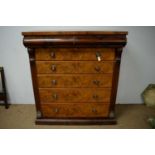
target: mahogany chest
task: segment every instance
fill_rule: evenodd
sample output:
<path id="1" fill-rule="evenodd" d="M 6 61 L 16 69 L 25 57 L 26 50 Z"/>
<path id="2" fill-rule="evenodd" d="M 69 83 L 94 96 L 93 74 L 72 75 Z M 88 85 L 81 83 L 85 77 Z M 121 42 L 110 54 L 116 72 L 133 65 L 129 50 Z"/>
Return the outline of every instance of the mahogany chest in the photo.
<path id="1" fill-rule="evenodd" d="M 28 51 L 31 69 L 32 78 L 36 108 L 36 124 L 116 124 L 115 113 L 115 105 L 121 57 L 121 55 L 123 48 L 126 44 L 126 38 L 127 32 L 113 32 L 87 31 L 67 32 L 24 32 L 22 33 L 24 37 L 23 42 Z"/>

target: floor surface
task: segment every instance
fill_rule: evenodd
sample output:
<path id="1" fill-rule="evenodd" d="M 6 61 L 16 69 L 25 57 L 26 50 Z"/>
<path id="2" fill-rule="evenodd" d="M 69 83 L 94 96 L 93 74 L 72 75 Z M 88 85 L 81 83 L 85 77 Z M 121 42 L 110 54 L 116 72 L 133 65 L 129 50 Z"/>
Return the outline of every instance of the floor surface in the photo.
<path id="1" fill-rule="evenodd" d="M 116 106 L 117 120 L 117 125 L 75 125 L 77 126 L 72 125 L 66 126 L 68 125 L 35 125 L 35 107 L 34 105 L 12 104 L 9 109 L 5 109 L 4 106 L 0 106 L 0 128 L 3 129 L 144 129 L 151 128 L 147 120 L 148 120 L 149 117 L 154 116 L 155 118 L 155 108 L 151 108 L 147 107 L 144 105 L 122 104 L 117 104 Z"/>

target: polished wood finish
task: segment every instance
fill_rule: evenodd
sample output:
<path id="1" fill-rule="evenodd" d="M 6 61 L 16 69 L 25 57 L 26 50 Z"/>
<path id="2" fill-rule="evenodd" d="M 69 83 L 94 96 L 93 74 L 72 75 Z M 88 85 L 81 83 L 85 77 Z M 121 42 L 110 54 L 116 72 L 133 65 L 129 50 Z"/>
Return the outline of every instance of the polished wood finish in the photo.
<path id="1" fill-rule="evenodd" d="M 109 73 L 109 74 L 113 73 L 113 67 L 114 63 L 112 62 L 100 61 L 102 62 L 94 61 L 96 62 L 92 61 L 36 61 L 37 71 L 38 74 L 55 74 L 59 73 L 64 74 L 71 74 L 84 73 L 86 74 L 91 73 L 98 74 Z"/>
<path id="2" fill-rule="evenodd" d="M 68 88 L 70 87 L 79 88 L 87 87 L 94 88 L 92 87 L 97 88 L 112 87 L 112 74 L 56 74 L 52 75 L 46 74 L 39 74 L 38 76 L 37 74 L 38 80 L 38 86 L 41 88 Z"/>
<path id="3" fill-rule="evenodd" d="M 40 101 L 39 94 L 38 85 L 37 72 L 36 68 L 35 55 L 35 50 L 32 48 L 28 48 L 29 57 L 31 70 L 31 74 L 33 86 L 34 95 L 35 99 L 36 110 L 39 111 L 40 111 Z"/>
<path id="4" fill-rule="evenodd" d="M 90 117 L 86 118 L 73 118 L 75 117 L 71 118 L 56 118 L 52 117 L 54 118 L 37 118 L 35 122 L 36 124 L 41 125 L 46 125 L 44 124 L 49 125 L 74 125 L 72 124 L 77 125 L 91 125 L 89 124 L 94 125 L 107 125 L 111 124 L 110 125 L 118 123 L 116 121 L 116 118 L 110 118 L 110 119 L 107 117 L 98 117 L 94 118 L 96 117 L 92 118 L 93 117 L 89 118 Z"/>
<path id="5" fill-rule="evenodd" d="M 126 44 L 127 39 L 126 38 L 127 32 L 111 32 L 91 31 L 67 32 L 23 32 L 24 38 L 23 43 L 28 49 L 30 60 L 31 69 L 37 114 L 36 124 L 116 124 L 115 113 L 115 105 L 117 90 L 122 49 Z"/>
<path id="6" fill-rule="evenodd" d="M 24 45 L 27 47 L 33 48 L 40 47 L 64 47 L 96 47 L 108 47 L 112 48 L 113 47 L 118 48 L 124 46 L 126 43 L 126 34 L 127 36 L 128 32 L 99 32 L 101 31 L 95 32 L 88 31 L 86 32 L 67 32 L 63 31 L 65 32 L 25 32 L 21 33 L 24 35 Z"/>
<path id="7" fill-rule="evenodd" d="M 74 102 L 78 103 L 81 102 L 102 102 L 100 103 L 106 102 L 110 102 L 111 89 L 109 88 L 75 88 L 67 88 L 69 89 L 63 88 L 41 88 L 39 89 L 40 95 L 40 99 L 41 103 L 56 102 L 58 103 L 63 102 L 71 103 Z"/>
<path id="8" fill-rule="evenodd" d="M 74 60 L 78 60 L 83 61 L 81 60 L 86 60 L 90 61 L 91 60 L 95 60 L 96 62 L 96 54 L 99 53 L 101 57 L 101 60 L 114 60 L 115 57 L 114 52 L 115 49 L 109 48 L 37 48 L 36 51 L 36 60 L 64 60 L 62 61 L 69 60 L 67 61 Z"/>
<path id="9" fill-rule="evenodd" d="M 76 103 L 72 104 L 65 104 L 67 103 L 61 104 L 57 104 L 52 103 L 54 104 L 42 104 L 41 108 L 42 108 L 43 113 L 43 117 L 48 118 L 52 117 L 57 118 L 72 118 L 83 117 L 87 118 L 92 117 L 107 117 L 108 115 L 109 108 L 109 104 L 100 104 L 84 103 L 80 104 Z"/>
<path id="10" fill-rule="evenodd" d="M 32 36 L 30 37 L 37 36 L 49 36 L 47 37 L 52 36 L 64 36 L 62 35 L 69 36 L 78 36 L 82 35 L 86 36 L 91 35 L 97 36 L 102 35 L 100 36 L 107 35 L 107 37 L 110 35 L 117 35 L 117 37 L 123 37 L 123 35 L 127 35 L 129 33 L 125 31 L 51 31 L 53 32 L 49 31 L 43 31 L 45 32 L 38 31 L 34 32 L 34 31 L 32 32 L 22 32 L 22 33 L 25 37 L 28 36 Z"/>

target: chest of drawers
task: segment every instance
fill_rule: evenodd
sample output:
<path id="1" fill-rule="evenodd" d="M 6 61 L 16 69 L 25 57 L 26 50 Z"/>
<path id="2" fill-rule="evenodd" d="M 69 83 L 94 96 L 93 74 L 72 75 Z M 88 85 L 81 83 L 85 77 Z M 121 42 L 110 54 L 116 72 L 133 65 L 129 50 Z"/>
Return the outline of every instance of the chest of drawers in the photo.
<path id="1" fill-rule="evenodd" d="M 116 124 L 115 113 L 115 103 L 117 90 L 119 71 L 122 50 L 126 43 L 126 38 L 127 32 L 89 32 L 23 32 L 24 39 L 23 40 L 24 45 L 27 47 L 29 56 L 32 78 L 35 99 L 37 119 L 36 120 L 36 124 Z"/>

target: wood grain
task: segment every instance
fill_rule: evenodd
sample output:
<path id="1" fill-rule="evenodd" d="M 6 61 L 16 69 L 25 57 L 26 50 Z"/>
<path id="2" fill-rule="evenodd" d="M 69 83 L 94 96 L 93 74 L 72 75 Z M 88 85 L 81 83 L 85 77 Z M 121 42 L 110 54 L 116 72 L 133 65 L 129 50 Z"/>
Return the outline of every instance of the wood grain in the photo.
<path id="1" fill-rule="evenodd" d="M 84 104 L 75 104 L 75 103 L 71 105 L 69 104 L 65 104 L 65 103 L 63 104 L 43 104 L 41 105 L 43 116 L 44 118 L 49 117 L 58 118 L 71 118 L 87 117 L 85 118 L 92 117 L 107 117 L 108 115 L 109 108 L 109 104 L 88 104 L 90 103 Z"/>
<path id="2" fill-rule="evenodd" d="M 60 73 L 67 74 L 84 73 L 98 73 L 96 74 L 111 73 L 109 74 L 113 73 L 113 67 L 114 63 L 112 62 L 100 61 L 102 62 L 92 61 L 36 61 L 37 73 L 40 74 L 55 74 Z M 52 66 L 55 66 L 55 70 L 52 70 Z"/>
<path id="3" fill-rule="evenodd" d="M 41 88 L 62 88 L 77 87 L 81 88 L 86 87 L 93 88 L 93 87 L 97 88 L 108 87 L 112 87 L 112 74 L 98 74 L 100 75 L 92 74 L 52 74 L 54 75 L 46 74 L 40 74 L 36 77 L 38 77 L 38 86 Z"/>
<path id="4" fill-rule="evenodd" d="M 37 48 L 36 51 L 36 60 L 70 60 L 78 60 L 82 61 L 83 60 L 93 60 L 97 61 L 96 53 L 99 53 L 101 57 L 101 60 L 114 60 L 115 57 L 114 48 Z M 51 55 L 54 54 L 53 56 Z"/>
<path id="5" fill-rule="evenodd" d="M 41 88 L 39 90 L 41 103 L 54 103 L 52 102 L 61 103 L 65 102 L 67 103 L 71 103 L 76 102 L 74 103 L 83 102 L 110 102 L 111 89 L 109 88 L 75 88 Z"/>
<path id="6" fill-rule="evenodd" d="M 127 32 L 107 32 L 101 31 L 103 32 L 95 31 L 97 32 L 92 31 L 82 32 L 73 32 L 67 31 L 65 32 L 23 32 L 24 38 L 23 42 L 26 47 L 31 47 L 35 48 L 42 47 L 46 48 L 49 47 L 90 47 L 113 47 L 118 48 L 124 46 L 126 43 L 126 38 Z"/>
<path id="7" fill-rule="evenodd" d="M 78 35 L 76 36 L 82 35 L 86 35 L 84 36 L 91 35 L 126 35 L 129 33 L 126 31 L 51 31 L 53 32 L 49 31 L 38 31 L 34 32 L 34 31 L 32 32 L 23 32 L 21 33 L 25 36 L 43 36 L 41 37 L 45 36 L 49 36 L 62 35 L 71 35 L 75 36 Z"/>

